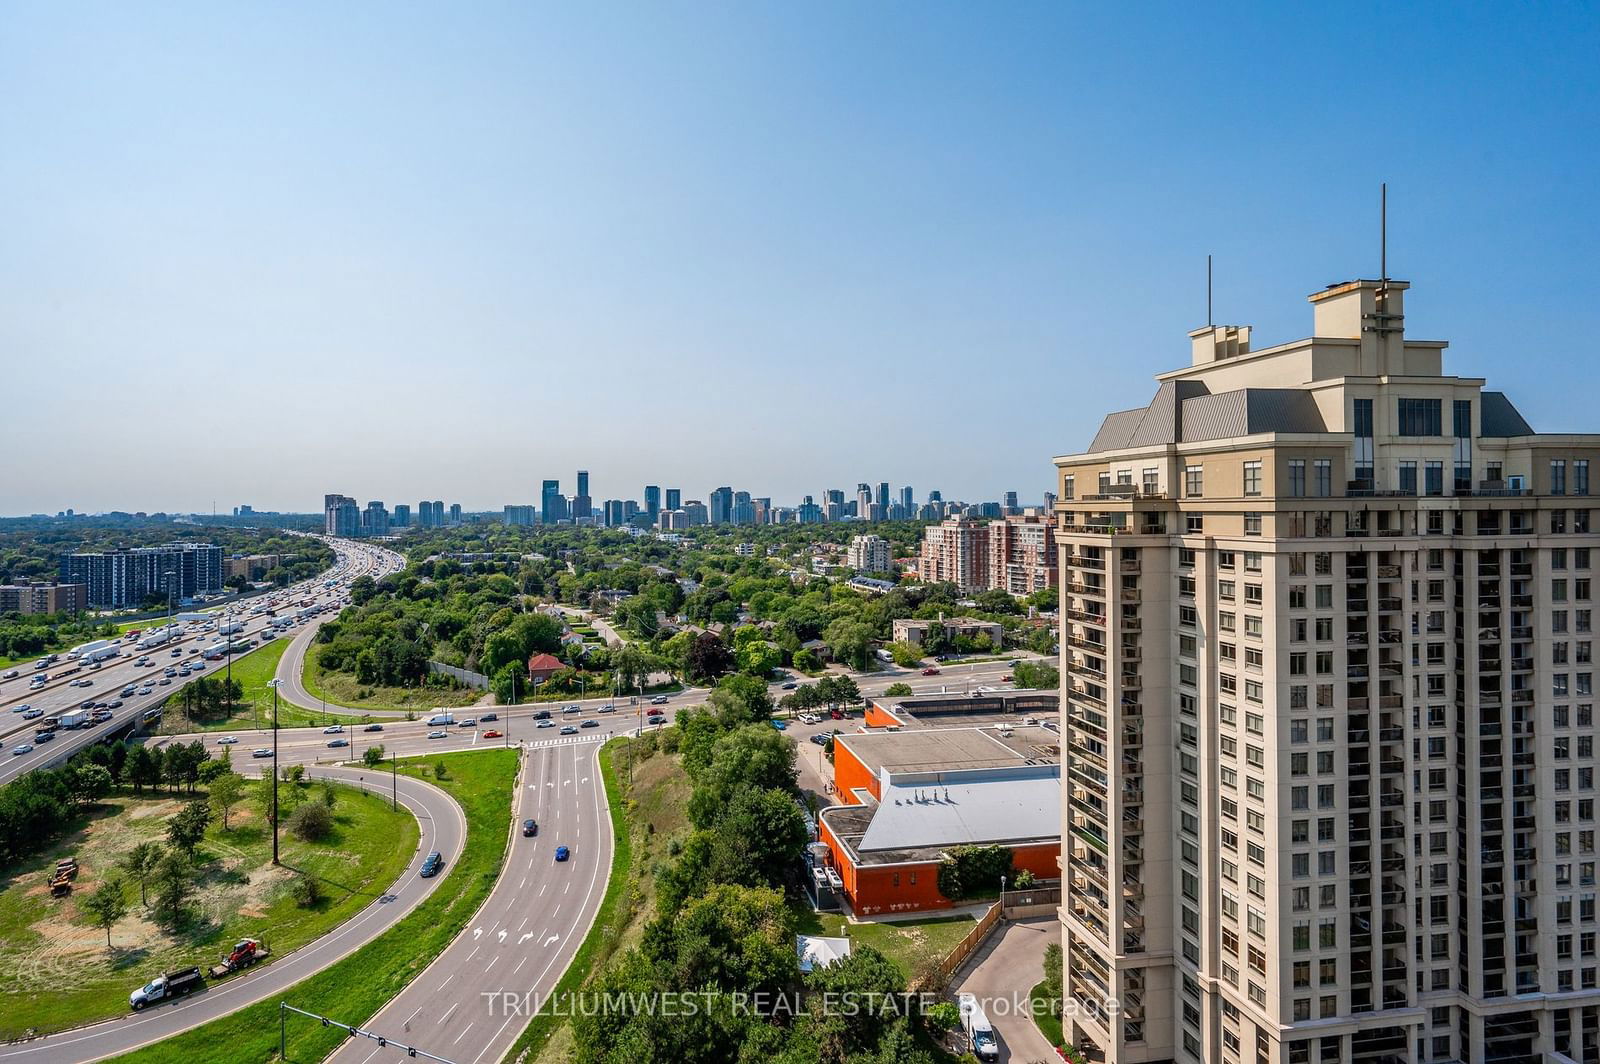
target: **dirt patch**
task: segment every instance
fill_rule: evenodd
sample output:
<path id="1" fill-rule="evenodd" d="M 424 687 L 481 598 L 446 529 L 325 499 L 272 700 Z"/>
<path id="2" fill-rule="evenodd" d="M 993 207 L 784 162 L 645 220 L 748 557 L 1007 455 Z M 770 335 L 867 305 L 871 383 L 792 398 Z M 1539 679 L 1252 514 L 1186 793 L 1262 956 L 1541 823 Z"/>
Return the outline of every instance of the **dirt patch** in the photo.
<path id="1" fill-rule="evenodd" d="M 168 818 L 182 808 L 182 802 L 174 797 L 160 801 L 150 801 L 138 804 L 124 814 L 130 822 L 153 818 Z M 113 830 L 117 827 L 111 819 L 92 826 L 90 831 L 103 827 Z"/>

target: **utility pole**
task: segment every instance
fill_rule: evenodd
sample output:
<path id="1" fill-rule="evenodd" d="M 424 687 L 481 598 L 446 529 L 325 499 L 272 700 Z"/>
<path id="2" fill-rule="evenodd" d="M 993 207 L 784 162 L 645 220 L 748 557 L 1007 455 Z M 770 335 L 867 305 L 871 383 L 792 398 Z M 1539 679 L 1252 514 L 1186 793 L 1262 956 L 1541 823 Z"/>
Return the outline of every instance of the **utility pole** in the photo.
<path id="1" fill-rule="evenodd" d="M 392 793 L 392 810 L 397 810 L 397 754 L 391 750 Z"/>
<path id="2" fill-rule="evenodd" d="M 273 713 L 272 717 L 273 739 L 272 792 L 273 850 L 273 862 L 275 866 L 280 864 L 279 853 L 279 801 L 278 796 L 279 778 L 278 755 L 278 705 L 279 701 L 278 690 L 282 683 L 280 679 L 274 678 L 267 683 L 273 692 Z"/>

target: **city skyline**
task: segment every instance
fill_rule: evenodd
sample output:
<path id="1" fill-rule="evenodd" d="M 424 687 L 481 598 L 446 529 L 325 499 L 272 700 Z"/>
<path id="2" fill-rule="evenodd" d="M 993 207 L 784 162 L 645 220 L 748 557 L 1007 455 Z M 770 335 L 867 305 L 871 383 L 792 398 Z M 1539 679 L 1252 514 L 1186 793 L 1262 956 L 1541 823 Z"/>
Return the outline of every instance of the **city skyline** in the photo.
<path id="1" fill-rule="evenodd" d="M 1596 91 L 1596 24 L 1581 8 L 1525 20 L 1478 8 L 1386 11 L 1377 49 L 1370 19 L 1307 20 L 1290 10 L 1117 12 L 1086 7 L 874 10 L 824 6 L 671 13 L 649 9 L 459 12 L 443 41 L 430 15 L 350 6 L 249 15 L 230 10 L 27 7 L 11 13 L 0 132 L 30 149 L 0 164 L 10 215 L 0 266 L 0 337 L 16 396 L 71 395 L 82 416 L 63 432 L 58 402 L 18 402 L 0 433 L 7 452 L 44 455 L 44 470 L 0 483 L 0 513 L 127 508 L 203 511 L 246 497 L 269 509 L 300 508 L 313 483 L 361 485 L 385 499 L 448 483 L 467 506 L 502 506 L 525 467 L 608 469 L 620 484 L 664 475 L 685 484 L 755 483 L 778 499 L 849 481 L 863 443 L 897 454 L 906 481 L 973 497 L 991 483 L 1048 484 L 1048 457 L 1083 446 L 1103 409 L 1136 405 L 1139 381 L 1171 364 L 1206 317 L 1205 257 L 1215 254 L 1215 320 L 1253 325 L 1262 344 L 1300 335 L 1291 307 L 1305 284 L 1378 274 L 1377 184 L 1390 182 L 1390 268 L 1433 294 L 1413 327 L 1451 338 L 1458 371 L 1487 375 L 1502 352 L 1517 351 L 1528 372 L 1571 372 L 1571 387 L 1531 393 L 1527 414 L 1552 428 L 1576 427 L 1600 369 L 1581 357 L 1600 322 L 1586 286 L 1595 266 L 1600 207 L 1584 192 L 1600 143 L 1586 135 Z M 111 459 L 130 448 L 174 460 L 142 462 L 136 489 Z M 1005 426 L 975 447 L 970 433 Z"/>

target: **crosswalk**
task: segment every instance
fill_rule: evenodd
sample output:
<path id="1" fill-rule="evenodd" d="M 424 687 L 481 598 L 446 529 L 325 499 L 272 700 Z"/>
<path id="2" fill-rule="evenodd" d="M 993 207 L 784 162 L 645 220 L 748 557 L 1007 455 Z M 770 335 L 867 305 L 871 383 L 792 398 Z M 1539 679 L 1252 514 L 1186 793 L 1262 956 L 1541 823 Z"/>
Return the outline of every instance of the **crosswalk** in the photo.
<path id="1" fill-rule="evenodd" d="M 590 735 L 567 736 L 550 739 L 530 741 L 523 744 L 526 748 L 538 748 L 603 741 L 613 737 L 608 734 L 594 734 Z"/>

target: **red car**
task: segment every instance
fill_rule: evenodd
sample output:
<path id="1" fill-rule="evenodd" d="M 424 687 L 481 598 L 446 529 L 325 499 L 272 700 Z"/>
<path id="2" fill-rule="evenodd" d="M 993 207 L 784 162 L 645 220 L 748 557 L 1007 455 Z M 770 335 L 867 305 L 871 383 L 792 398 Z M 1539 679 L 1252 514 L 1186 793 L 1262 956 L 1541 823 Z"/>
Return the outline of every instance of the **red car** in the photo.
<path id="1" fill-rule="evenodd" d="M 504 736 L 501 731 L 491 729 L 484 732 L 482 737 L 486 739 L 498 738 Z"/>
<path id="2" fill-rule="evenodd" d="M 1001 677 L 1001 682 L 1013 682 L 1013 674 L 1007 674 Z"/>
<path id="3" fill-rule="evenodd" d="M 940 675 L 940 668 L 930 666 L 922 670 L 922 675 L 927 676 Z"/>

